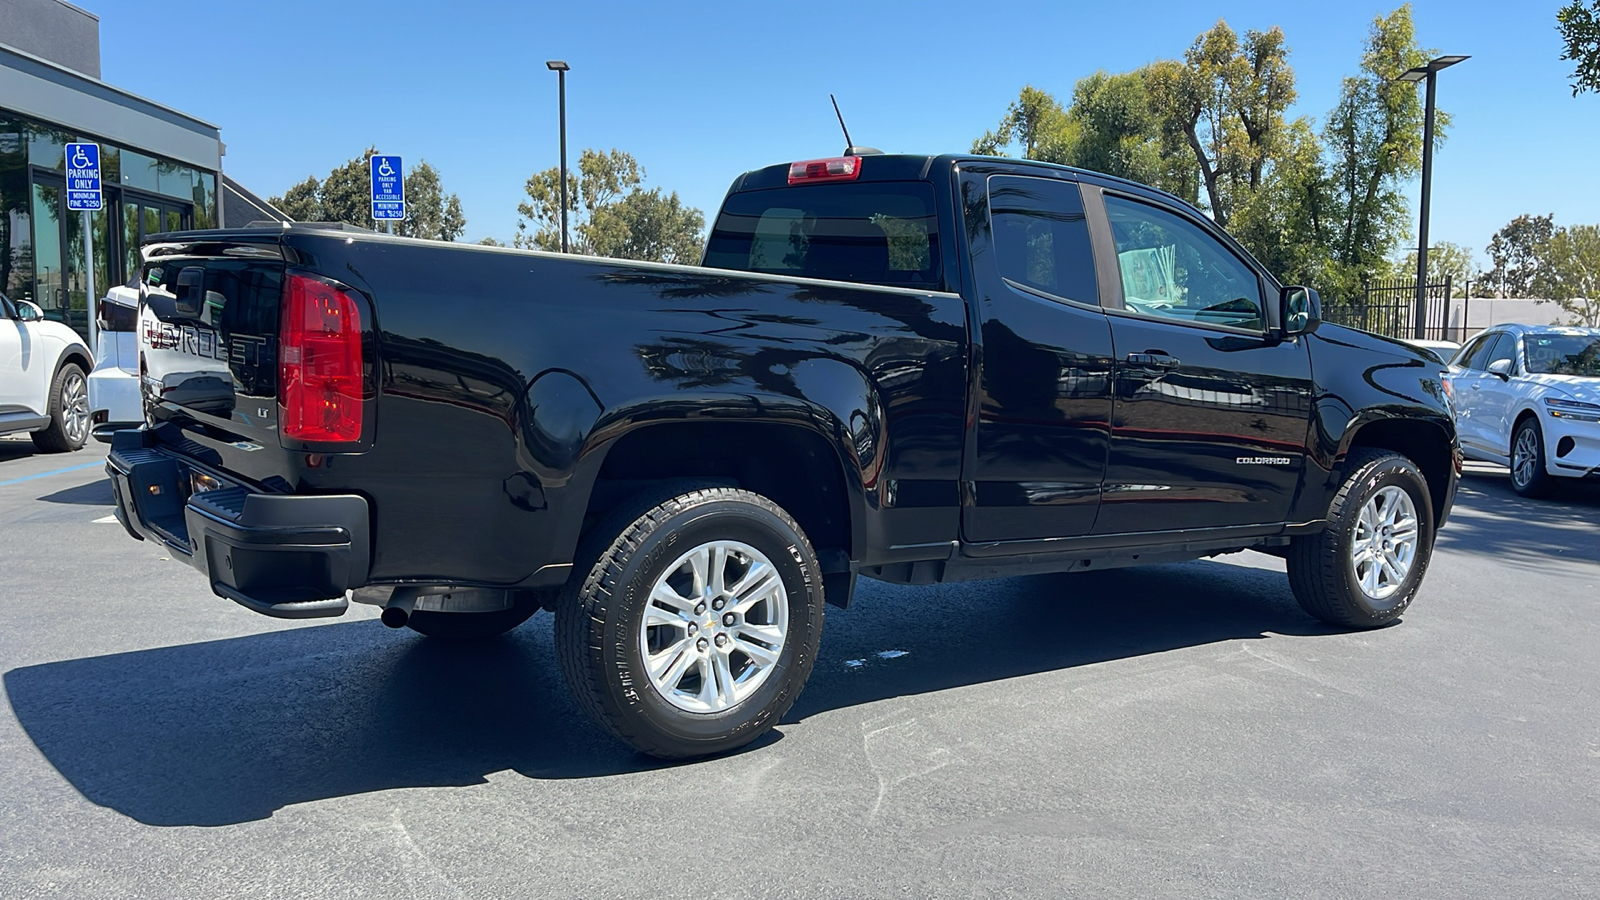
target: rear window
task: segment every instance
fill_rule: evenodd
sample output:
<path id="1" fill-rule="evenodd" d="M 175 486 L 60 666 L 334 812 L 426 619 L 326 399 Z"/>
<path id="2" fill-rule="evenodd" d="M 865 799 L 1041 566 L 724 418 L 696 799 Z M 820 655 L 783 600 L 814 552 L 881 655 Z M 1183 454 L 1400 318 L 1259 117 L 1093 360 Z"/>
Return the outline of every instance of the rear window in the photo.
<path id="1" fill-rule="evenodd" d="M 924 182 L 871 182 L 802 186 L 736 193 L 728 197 L 708 242 L 704 265 L 708 267 L 911 288 L 940 289 L 942 284 L 938 235 L 932 186 Z"/>

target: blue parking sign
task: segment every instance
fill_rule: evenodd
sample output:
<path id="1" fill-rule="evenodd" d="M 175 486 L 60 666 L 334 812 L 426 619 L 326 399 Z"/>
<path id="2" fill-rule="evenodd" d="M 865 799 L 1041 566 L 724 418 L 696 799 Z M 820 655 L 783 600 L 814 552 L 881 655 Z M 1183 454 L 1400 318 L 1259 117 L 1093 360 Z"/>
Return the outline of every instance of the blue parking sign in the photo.
<path id="1" fill-rule="evenodd" d="M 77 211 L 100 211 L 103 207 L 103 201 L 99 146 L 95 143 L 67 143 L 65 149 L 65 166 L 68 210 Z"/>
<path id="2" fill-rule="evenodd" d="M 375 155 L 370 158 L 371 176 L 371 215 L 376 220 L 399 220 L 405 218 L 405 204 L 402 159 L 396 155 Z"/>

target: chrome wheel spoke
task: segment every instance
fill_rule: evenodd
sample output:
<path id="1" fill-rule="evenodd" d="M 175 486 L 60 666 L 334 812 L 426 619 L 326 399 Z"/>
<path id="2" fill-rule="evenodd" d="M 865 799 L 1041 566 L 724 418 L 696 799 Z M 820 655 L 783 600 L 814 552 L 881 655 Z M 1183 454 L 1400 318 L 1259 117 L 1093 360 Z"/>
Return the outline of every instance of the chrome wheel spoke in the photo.
<path id="1" fill-rule="evenodd" d="M 787 637 L 788 615 L 787 593 L 780 574 L 763 553 L 738 541 L 709 541 L 686 551 L 656 579 L 640 621 L 638 642 L 648 678 L 658 695 L 669 704 L 690 713 L 714 713 L 730 709 L 757 691 L 776 667 Z"/>

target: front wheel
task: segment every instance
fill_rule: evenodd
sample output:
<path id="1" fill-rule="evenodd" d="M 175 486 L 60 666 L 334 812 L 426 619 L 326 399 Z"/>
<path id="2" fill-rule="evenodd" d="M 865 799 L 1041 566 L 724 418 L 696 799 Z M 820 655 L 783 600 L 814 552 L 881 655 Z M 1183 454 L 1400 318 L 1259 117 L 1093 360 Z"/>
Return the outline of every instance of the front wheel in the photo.
<path id="1" fill-rule="evenodd" d="M 1294 539 L 1285 558 L 1294 596 L 1306 612 L 1327 623 L 1350 628 L 1377 628 L 1396 621 L 1415 597 L 1432 554 L 1434 521 L 1427 483 L 1411 459 L 1389 451 L 1364 449 L 1351 452 L 1344 463 L 1347 476 L 1330 505 L 1327 527 L 1320 533 Z"/>
<path id="2" fill-rule="evenodd" d="M 813 667 L 824 617 L 821 574 L 813 549 L 797 523 L 781 508 L 761 495 L 728 487 L 705 486 L 664 498 L 647 496 L 621 510 L 584 541 L 577 578 L 556 608 L 556 647 L 564 673 L 579 702 L 602 727 L 643 753 L 664 758 L 689 758 L 728 751 L 750 743 L 770 730 L 794 703 Z"/>
<path id="3" fill-rule="evenodd" d="M 1528 417 L 1519 424 L 1512 439 L 1510 472 L 1513 489 L 1520 495 L 1533 498 L 1544 496 L 1548 491 L 1551 476 L 1547 473 L 1542 429 L 1537 419 Z"/>
<path id="4" fill-rule="evenodd" d="M 51 453 L 76 451 L 85 445 L 90 431 L 90 413 L 88 404 L 87 383 L 83 369 L 75 363 L 67 363 L 60 368 L 52 383 L 48 407 L 50 423 L 46 428 L 30 435 L 37 449 Z"/>

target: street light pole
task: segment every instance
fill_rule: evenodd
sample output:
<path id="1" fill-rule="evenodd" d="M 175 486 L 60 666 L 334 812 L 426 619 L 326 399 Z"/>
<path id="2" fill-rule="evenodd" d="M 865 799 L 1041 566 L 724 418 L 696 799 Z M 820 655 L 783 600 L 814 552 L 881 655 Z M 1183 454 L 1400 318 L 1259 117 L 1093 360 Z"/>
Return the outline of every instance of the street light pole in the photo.
<path id="1" fill-rule="evenodd" d="M 561 252 L 566 254 L 569 250 L 568 237 L 567 154 L 566 149 L 565 92 L 565 74 L 571 68 L 565 61 L 551 60 L 546 63 L 548 69 L 558 73 L 560 147 L 560 190 L 560 230 Z"/>
<path id="2" fill-rule="evenodd" d="M 1421 66 L 1415 67 L 1399 76 L 1399 80 L 1411 83 L 1426 81 L 1425 104 L 1424 139 L 1421 180 L 1420 209 L 1413 337 L 1419 339 L 1426 338 L 1427 299 L 1426 294 L 1430 210 L 1432 154 L 1434 141 L 1436 78 L 1438 71 L 1470 58 L 1466 56 L 1440 56 Z"/>

